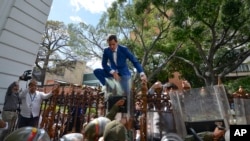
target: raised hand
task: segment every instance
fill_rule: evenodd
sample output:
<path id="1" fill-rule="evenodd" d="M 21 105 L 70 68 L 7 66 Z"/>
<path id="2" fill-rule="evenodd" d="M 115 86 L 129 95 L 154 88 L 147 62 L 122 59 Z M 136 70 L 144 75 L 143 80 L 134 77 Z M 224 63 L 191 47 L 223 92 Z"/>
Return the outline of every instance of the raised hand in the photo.
<path id="1" fill-rule="evenodd" d="M 52 93 L 54 94 L 58 94 L 59 92 L 60 84 L 55 84 L 52 89 Z"/>
<path id="2" fill-rule="evenodd" d="M 144 74 L 140 76 L 141 80 L 141 81 L 146 82 L 147 82 L 147 76 Z"/>
<path id="3" fill-rule="evenodd" d="M 123 106 L 125 103 L 125 99 L 121 99 L 119 100 L 114 104 L 117 106 Z"/>

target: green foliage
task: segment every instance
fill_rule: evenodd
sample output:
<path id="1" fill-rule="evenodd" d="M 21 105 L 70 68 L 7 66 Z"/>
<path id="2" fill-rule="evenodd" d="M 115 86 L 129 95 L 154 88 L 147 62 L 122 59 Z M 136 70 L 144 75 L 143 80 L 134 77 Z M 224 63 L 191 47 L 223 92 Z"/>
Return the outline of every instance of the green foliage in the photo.
<path id="1" fill-rule="evenodd" d="M 68 30 L 70 37 L 70 45 L 75 53 L 80 57 L 78 58 L 83 58 L 84 60 L 88 60 L 93 58 L 101 58 L 103 49 L 107 46 L 106 43 L 106 39 L 109 33 L 115 34 L 117 32 L 109 26 L 108 27 L 107 20 L 108 17 L 105 13 L 96 27 L 83 23 L 73 24 L 69 24 L 68 26 Z"/>
<path id="2" fill-rule="evenodd" d="M 245 76 L 247 77 L 242 77 L 235 80 L 230 80 L 226 82 L 225 81 L 225 85 L 224 83 L 226 89 L 228 90 L 229 94 L 231 94 L 235 92 L 239 89 L 240 86 L 242 86 L 242 87 L 246 92 L 250 93 L 250 84 L 249 86 L 250 82 L 250 76 Z"/>
<path id="3" fill-rule="evenodd" d="M 182 79 L 185 79 L 189 81 L 194 88 L 205 86 L 204 81 L 198 77 L 197 77 L 195 72 L 192 66 L 189 64 L 178 59 L 174 58 L 168 63 L 168 67 L 167 68 L 169 72 L 173 72 L 178 71 L 181 75 Z M 191 61 L 196 63 L 198 67 L 198 65 L 202 64 L 202 62 L 200 58 L 199 54 L 193 45 L 187 42 L 177 53 L 176 56 L 180 56 Z"/>
<path id="4" fill-rule="evenodd" d="M 200 25 L 199 25 L 195 27 L 194 26 L 191 32 L 191 34 L 194 38 L 202 40 L 205 38 L 203 37 L 206 37 L 204 34 L 206 30 L 206 28 L 204 26 Z"/>
<path id="5" fill-rule="evenodd" d="M 249 19 L 249 14 L 246 14 L 246 9 L 242 8 L 244 7 L 242 2 L 238 1 L 230 0 L 222 7 L 222 21 L 225 26 L 231 26 L 235 29 L 236 29 L 242 26 L 242 24 L 244 24 L 245 20 L 246 22 L 248 17 Z M 249 10 L 248 11 L 249 13 Z"/>
<path id="6" fill-rule="evenodd" d="M 143 13 L 144 13 L 145 9 L 149 9 L 148 8 L 150 4 L 150 0 L 137 0 L 135 3 L 136 14 L 139 15 Z"/>
<path id="7" fill-rule="evenodd" d="M 174 41 L 181 41 L 179 40 L 183 41 L 186 41 L 188 38 L 188 34 L 190 33 L 186 30 L 182 28 L 177 28 L 173 30 L 172 33 Z"/>
<path id="8" fill-rule="evenodd" d="M 210 85 L 216 83 L 216 78 L 218 75 L 222 77 L 227 76 L 225 75 L 234 70 L 250 55 L 249 48 L 245 48 L 250 40 L 249 23 L 250 23 L 249 16 L 250 12 L 250 8 L 247 0 L 238 1 L 236 0 L 225 0 L 221 1 L 217 0 L 178 0 L 173 6 L 173 15 L 171 19 L 174 23 L 175 27 L 173 34 L 175 41 L 179 40 L 194 47 L 193 49 L 198 53 L 200 60 L 190 60 L 190 57 L 184 56 L 186 57 L 180 56 L 178 57 L 182 57 L 182 61 L 189 62 L 190 66 L 192 64 L 193 68 L 197 70 L 196 75 L 205 80 L 207 85 Z M 240 51 L 239 47 L 244 48 L 244 51 Z"/>
<path id="9" fill-rule="evenodd" d="M 249 30 L 250 28 L 250 8 L 248 0 L 177 0 L 135 0 L 131 3 L 126 3 L 128 0 L 116 0 L 103 16 L 96 28 L 89 25 L 80 24 L 76 26 L 72 26 L 69 31 L 71 38 L 71 45 L 74 45 L 76 52 L 82 53 L 82 56 L 98 56 L 102 51 L 104 46 L 103 41 L 108 33 L 113 33 L 118 35 L 120 44 L 127 46 L 138 58 L 151 81 L 160 80 L 164 81 L 171 76 L 173 71 L 179 71 L 183 76 L 183 78 L 188 79 L 194 87 L 198 87 L 206 85 L 211 85 L 217 83 L 217 76 L 223 77 L 237 68 L 250 54 L 249 48 L 250 34 Z M 178 48 L 180 44 L 182 48 Z"/>

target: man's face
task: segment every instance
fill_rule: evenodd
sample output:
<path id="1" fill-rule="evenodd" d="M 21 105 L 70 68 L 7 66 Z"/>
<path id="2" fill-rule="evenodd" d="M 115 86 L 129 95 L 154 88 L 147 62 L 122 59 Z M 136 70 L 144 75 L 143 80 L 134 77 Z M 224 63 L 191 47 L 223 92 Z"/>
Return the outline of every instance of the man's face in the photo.
<path id="1" fill-rule="evenodd" d="M 108 41 L 109 47 L 112 51 L 115 51 L 118 45 L 118 43 L 114 40 L 110 40 L 112 41 Z"/>
<path id="2" fill-rule="evenodd" d="M 17 93 L 19 90 L 19 85 L 16 83 L 12 89 L 13 94 L 14 93 Z"/>
<path id="3" fill-rule="evenodd" d="M 30 83 L 29 89 L 31 93 L 34 93 L 35 92 L 37 88 L 37 84 L 36 83 L 32 83 L 31 85 Z"/>

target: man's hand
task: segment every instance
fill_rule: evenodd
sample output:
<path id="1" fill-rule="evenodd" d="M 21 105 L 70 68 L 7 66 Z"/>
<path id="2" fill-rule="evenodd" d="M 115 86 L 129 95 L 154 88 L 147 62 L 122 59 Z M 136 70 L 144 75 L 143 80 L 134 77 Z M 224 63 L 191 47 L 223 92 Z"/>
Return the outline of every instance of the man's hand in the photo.
<path id="1" fill-rule="evenodd" d="M 0 120 L 0 128 L 5 128 L 6 126 L 6 122 L 1 119 Z"/>
<path id="2" fill-rule="evenodd" d="M 147 82 L 147 76 L 144 74 L 140 76 L 141 80 L 141 81 L 146 82 Z"/>
<path id="3" fill-rule="evenodd" d="M 218 141 L 220 138 L 224 136 L 225 132 L 225 130 L 221 130 L 217 127 L 216 127 L 213 133 L 213 137 L 214 141 Z"/>
<path id="4" fill-rule="evenodd" d="M 60 84 L 55 84 L 52 89 L 51 93 L 54 94 L 58 94 L 60 89 L 58 88 L 60 88 Z"/>
<path id="5" fill-rule="evenodd" d="M 123 106 L 125 103 L 125 99 L 121 99 L 119 100 L 114 104 L 117 106 Z"/>
<path id="6" fill-rule="evenodd" d="M 116 81 L 120 81 L 120 77 L 116 71 L 115 73 L 114 71 L 113 76 Z"/>

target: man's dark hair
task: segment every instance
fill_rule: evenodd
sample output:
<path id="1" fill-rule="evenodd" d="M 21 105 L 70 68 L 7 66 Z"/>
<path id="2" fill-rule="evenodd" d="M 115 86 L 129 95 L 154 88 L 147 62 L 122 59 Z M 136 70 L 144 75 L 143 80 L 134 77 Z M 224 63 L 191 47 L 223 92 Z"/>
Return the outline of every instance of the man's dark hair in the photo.
<path id="1" fill-rule="evenodd" d="M 115 35 L 110 35 L 107 40 L 107 42 L 114 40 L 117 42 L 117 36 Z"/>
<path id="2" fill-rule="evenodd" d="M 9 85 L 7 90 L 6 95 L 11 95 L 12 93 L 13 86 L 14 87 L 18 85 L 19 84 L 15 81 Z"/>
<path id="3" fill-rule="evenodd" d="M 37 85 L 37 81 L 33 79 L 33 80 L 30 81 L 28 85 L 29 86 L 33 85 Z"/>

